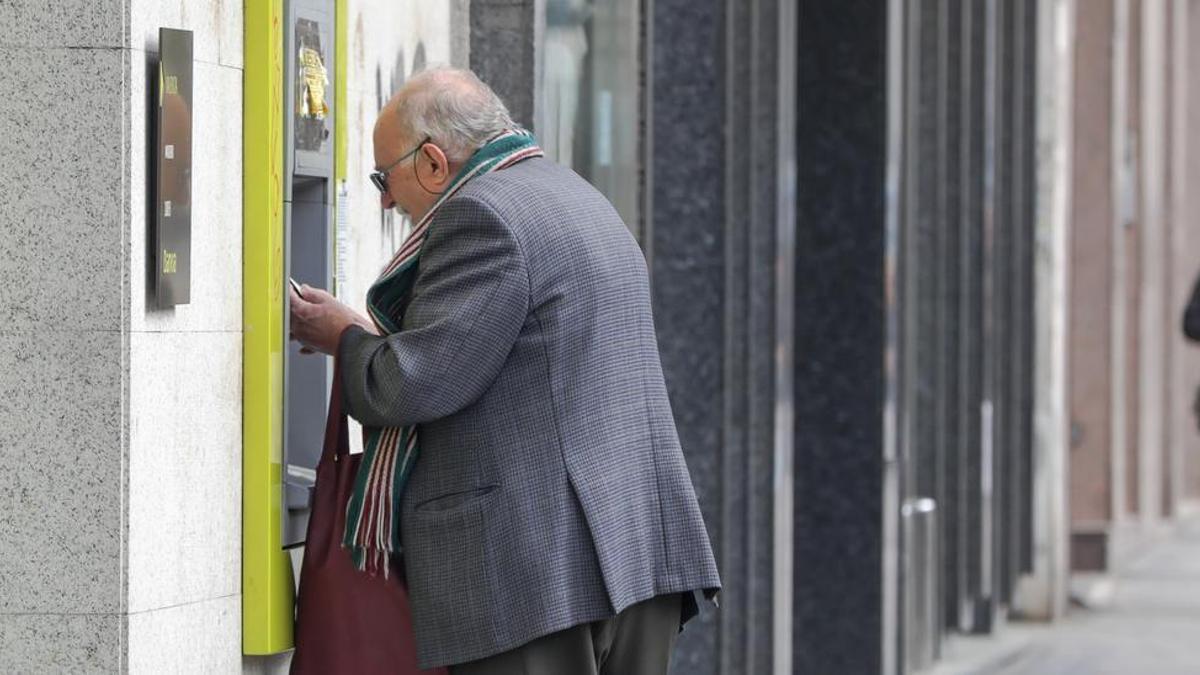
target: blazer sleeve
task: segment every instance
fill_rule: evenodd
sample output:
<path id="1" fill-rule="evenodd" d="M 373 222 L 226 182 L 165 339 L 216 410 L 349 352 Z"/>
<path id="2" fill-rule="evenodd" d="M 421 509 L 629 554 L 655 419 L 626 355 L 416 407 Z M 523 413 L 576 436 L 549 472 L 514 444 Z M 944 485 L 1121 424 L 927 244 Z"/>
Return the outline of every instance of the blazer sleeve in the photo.
<path id="1" fill-rule="evenodd" d="M 1190 339 L 1194 341 L 1200 341 L 1200 278 L 1198 278 L 1193 288 L 1193 290 L 1185 310 L 1183 320 L 1183 333 Z"/>
<path id="2" fill-rule="evenodd" d="M 338 347 L 346 412 L 367 426 L 405 426 L 440 419 L 467 407 L 485 393 L 501 371 L 529 312 L 529 286 L 526 262 L 515 236 L 489 205 L 463 195 L 446 202 L 432 223 L 419 262 L 419 271 L 400 331 L 382 338 L 355 327 L 344 332 Z"/>

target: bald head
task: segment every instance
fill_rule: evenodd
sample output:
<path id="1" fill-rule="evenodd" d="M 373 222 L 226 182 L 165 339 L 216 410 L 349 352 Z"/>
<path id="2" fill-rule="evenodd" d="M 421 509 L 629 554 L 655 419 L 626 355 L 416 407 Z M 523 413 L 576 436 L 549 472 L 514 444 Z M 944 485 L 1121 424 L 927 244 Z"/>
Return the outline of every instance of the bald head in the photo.
<path id="1" fill-rule="evenodd" d="M 515 126 L 504 104 L 489 87 L 470 71 L 450 68 L 434 68 L 415 75 L 394 95 L 381 112 L 375 131 L 377 142 L 410 146 L 428 138 L 446 153 L 449 160 L 455 163 L 463 162 L 493 137 Z"/>

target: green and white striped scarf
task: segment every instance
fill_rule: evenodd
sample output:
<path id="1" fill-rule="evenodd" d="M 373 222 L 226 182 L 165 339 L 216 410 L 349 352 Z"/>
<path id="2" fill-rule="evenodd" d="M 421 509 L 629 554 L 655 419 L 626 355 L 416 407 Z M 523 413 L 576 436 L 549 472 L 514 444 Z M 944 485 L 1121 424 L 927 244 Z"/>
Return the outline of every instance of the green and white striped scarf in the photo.
<path id="1" fill-rule="evenodd" d="M 356 568 L 370 572 L 388 574 L 390 556 L 400 551 L 399 509 L 405 485 L 419 454 L 418 430 L 416 426 L 382 428 L 364 427 L 364 451 L 347 509 L 343 546 L 349 548 Z M 475 152 L 444 192 L 420 221 L 367 293 L 367 305 L 370 316 L 382 336 L 400 331 L 405 300 L 415 283 L 420 255 L 430 226 L 439 208 L 472 178 L 505 168 L 521 160 L 544 155 L 531 134 L 523 130 L 512 130 L 499 135 Z"/>

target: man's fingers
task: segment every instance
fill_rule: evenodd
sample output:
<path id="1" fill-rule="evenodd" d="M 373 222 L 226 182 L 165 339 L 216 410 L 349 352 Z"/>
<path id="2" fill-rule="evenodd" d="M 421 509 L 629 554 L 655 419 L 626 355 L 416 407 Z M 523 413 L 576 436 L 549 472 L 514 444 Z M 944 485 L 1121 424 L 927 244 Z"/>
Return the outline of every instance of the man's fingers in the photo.
<path id="1" fill-rule="evenodd" d="M 290 303 L 290 310 L 293 317 L 303 320 L 307 320 L 311 318 L 315 307 L 314 303 L 304 297 L 298 296 L 293 289 L 290 289 L 291 302 Z"/>
<path id="2" fill-rule="evenodd" d="M 304 298 L 308 303 L 319 304 L 329 302 L 335 300 L 331 294 L 326 290 L 314 287 L 304 284 L 302 288 Z"/>

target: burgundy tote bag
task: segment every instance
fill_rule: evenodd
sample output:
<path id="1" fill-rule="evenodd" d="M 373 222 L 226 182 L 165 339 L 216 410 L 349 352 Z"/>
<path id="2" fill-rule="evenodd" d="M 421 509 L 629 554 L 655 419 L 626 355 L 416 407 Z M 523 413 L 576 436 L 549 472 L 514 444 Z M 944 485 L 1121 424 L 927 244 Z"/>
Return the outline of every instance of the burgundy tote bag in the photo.
<path id="1" fill-rule="evenodd" d="M 354 568 L 348 551 L 341 546 L 347 504 L 362 455 L 349 455 L 347 418 L 343 409 L 340 372 L 336 362 L 323 450 L 318 466 L 300 578 L 295 635 L 296 646 L 291 665 L 292 675 L 383 675 L 446 675 L 446 669 L 423 670 L 418 669 L 409 602 L 402 568 L 395 558 L 388 578 L 368 575 Z"/>

